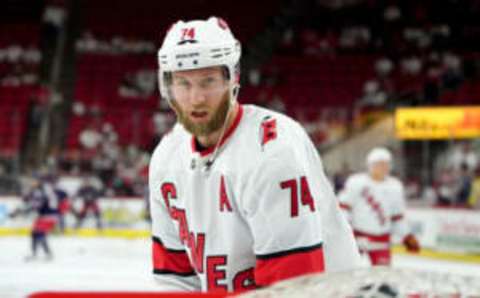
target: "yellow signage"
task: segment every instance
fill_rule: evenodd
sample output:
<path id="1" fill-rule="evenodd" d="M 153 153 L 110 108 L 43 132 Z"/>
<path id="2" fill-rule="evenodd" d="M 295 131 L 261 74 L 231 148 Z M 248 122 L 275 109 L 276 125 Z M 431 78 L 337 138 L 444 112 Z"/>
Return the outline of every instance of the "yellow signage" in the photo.
<path id="1" fill-rule="evenodd" d="M 473 106 L 471 107 L 440 107 L 418 108 L 397 108 L 395 114 L 396 136 L 400 139 L 422 140 L 429 139 L 457 139 L 476 138 L 480 137 L 480 106 Z"/>

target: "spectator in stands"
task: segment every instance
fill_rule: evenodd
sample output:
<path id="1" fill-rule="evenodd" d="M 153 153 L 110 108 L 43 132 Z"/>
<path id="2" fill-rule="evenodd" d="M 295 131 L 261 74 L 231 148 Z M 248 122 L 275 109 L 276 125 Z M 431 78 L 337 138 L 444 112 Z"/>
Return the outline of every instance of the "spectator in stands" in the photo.
<path id="1" fill-rule="evenodd" d="M 12 63 L 10 64 L 15 64 L 19 62 L 23 55 L 23 50 L 21 46 L 16 44 L 11 44 L 7 49 L 6 58 L 7 62 Z"/>
<path id="2" fill-rule="evenodd" d="M 284 102 L 282 98 L 279 94 L 275 94 L 272 98 L 267 104 L 267 108 L 271 109 L 278 112 L 285 113 L 286 109 Z"/>
<path id="3" fill-rule="evenodd" d="M 428 105 L 429 104 L 437 104 L 440 94 L 440 90 L 442 70 L 440 66 L 437 63 L 434 58 L 435 56 L 431 54 L 431 58 L 427 62 L 426 77 L 426 81 L 424 85 L 423 92 L 424 103 Z"/>
<path id="4" fill-rule="evenodd" d="M 291 27 L 288 27 L 284 32 L 281 40 L 279 52 L 287 54 L 292 54 L 296 53 L 296 44 L 295 39 L 296 35 L 294 31 Z"/>
<path id="5" fill-rule="evenodd" d="M 115 175 L 115 170 L 116 160 L 104 150 L 101 151 L 93 157 L 92 164 L 92 168 L 95 173 L 98 173 L 100 179 L 105 186 L 108 187 L 110 186 Z"/>
<path id="6" fill-rule="evenodd" d="M 453 173 L 451 168 L 446 168 L 441 170 L 438 183 L 438 187 L 437 192 L 438 193 L 437 200 L 438 198 L 437 204 L 440 206 L 449 206 L 455 203 L 455 177 Z"/>
<path id="7" fill-rule="evenodd" d="M 422 190 L 421 195 L 422 201 L 425 205 L 426 206 L 430 207 L 435 205 L 439 202 L 438 199 L 438 195 L 435 189 L 432 185 L 425 185 Z"/>
<path id="8" fill-rule="evenodd" d="M 343 29 L 340 35 L 339 42 L 339 46 L 344 49 L 363 49 L 367 48 L 370 42 L 371 38 L 371 33 L 369 28 L 365 26 L 355 25 L 357 26 L 352 26 L 344 28 Z"/>
<path id="9" fill-rule="evenodd" d="M 471 173 L 477 168 L 478 164 L 478 157 L 476 152 L 472 149 L 471 142 L 465 141 L 457 144 L 454 148 L 452 154 L 451 152 L 449 163 L 452 168 L 457 172 L 461 171 L 461 167 L 464 163 L 466 165 L 469 172 Z"/>
<path id="10" fill-rule="evenodd" d="M 153 115 L 152 119 L 153 129 L 153 136 L 152 141 L 150 145 L 150 148 L 154 149 L 158 144 L 163 136 L 170 128 L 174 122 L 175 121 L 172 116 L 172 115 L 167 112 L 161 111 L 156 111 Z"/>
<path id="11" fill-rule="evenodd" d="M 155 53 L 156 49 L 155 45 L 153 42 L 145 40 L 141 40 L 137 42 L 138 44 L 139 53 Z"/>
<path id="12" fill-rule="evenodd" d="M 76 47 L 77 51 L 81 52 L 92 53 L 99 51 L 99 43 L 98 41 L 91 32 L 85 31 L 87 32 L 83 32 L 81 38 L 77 40 L 76 45 Z"/>
<path id="13" fill-rule="evenodd" d="M 439 24 L 431 27 L 430 32 L 432 43 L 432 47 L 435 48 L 446 48 L 450 39 L 451 35 L 451 29 L 450 25 L 446 24 Z"/>
<path id="14" fill-rule="evenodd" d="M 143 69 L 138 71 L 135 75 L 136 83 L 140 91 L 140 95 L 143 97 L 147 97 L 151 96 L 154 92 L 156 87 L 157 87 L 156 80 L 156 72 L 152 70 L 148 69 Z"/>
<path id="15" fill-rule="evenodd" d="M 461 207 L 465 207 L 468 206 L 468 201 L 471 193 L 472 185 L 472 177 L 467 164 L 463 163 L 460 168 L 460 175 L 458 179 L 458 182 L 456 198 L 456 205 Z"/>
<path id="16" fill-rule="evenodd" d="M 337 33 L 332 29 L 328 29 L 324 35 L 319 38 L 319 45 L 321 52 L 331 58 L 334 58 L 336 54 L 338 46 L 338 42 L 339 44 Z"/>
<path id="17" fill-rule="evenodd" d="M 385 8 L 383 16 L 385 21 L 388 22 L 394 22 L 400 20 L 402 16 L 402 13 L 400 9 L 397 5 L 393 4 L 390 4 Z"/>
<path id="18" fill-rule="evenodd" d="M 384 107 L 387 102 L 387 94 L 381 89 L 378 80 L 368 80 L 364 85 L 363 96 L 356 104 L 357 108 L 370 107 Z"/>
<path id="19" fill-rule="evenodd" d="M 131 54 L 150 54 L 155 52 L 155 45 L 152 41 L 136 39 L 117 35 L 108 40 L 103 40 L 97 39 L 90 31 L 85 31 L 76 42 L 76 50 L 82 53 L 102 53 L 114 55 Z"/>
<path id="20" fill-rule="evenodd" d="M 445 70 L 442 78 L 444 87 L 448 89 L 456 89 L 460 85 L 463 80 L 463 75 L 462 64 L 461 60 L 459 56 L 455 54 L 447 52 L 443 58 L 443 62 Z"/>
<path id="21" fill-rule="evenodd" d="M 120 84 L 118 92 L 121 97 L 129 98 L 130 97 L 139 97 L 141 93 L 136 83 L 136 81 L 134 75 L 130 73 L 127 73 Z"/>
<path id="22" fill-rule="evenodd" d="M 60 33 L 63 27 L 66 16 L 66 12 L 64 8 L 61 4 L 54 3 L 50 3 L 45 7 L 43 17 L 43 26 L 42 30 L 43 32 L 41 42 L 41 49 L 49 49 L 53 50 L 55 45 L 59 42 Z M 48 59 L 51 57 L 47 56 L 48 57 L 44 57 Z"/>
<path id="23" fill-rule="evenodd" d="M 42 59 L 42 55 L 40 51 L 37 46 L 31 45 L 29 47 L 25 49 L 23 56 L 23 62 L 27 64 L 36 64 L 40 63 L 41 59 Z"/>
<path id="24" fill-rule="evenodd" d="M 108 122 L 104 122 L 106 123 L 103 123 L 101 132 L 102 138 L 102 142 L 106 142 L 110 144 L 108 145 L 116 144 L 118 140 L 118 135 L 114 128 L 112 124 Z"/>
<path id="25" fill-rule="evenodd" d="M 111 40 L 111 44 L 112 48 L 111 49 L 113 54 L 124 54 L 122 53 L 126 52 L 126 44 L 124 38 L 116 35 L 117 36 L 113 36 Z"/>
<path id="26" fill-rule="evenodd" d="M 254 67 L 250 69 L 248 75 L 249 84 L 252 86 L 257 87 L 261 84 L 262 79 L 260 69 L 255 67 Z"/>
<path id="27" fill-rule="evenodd" d="M 424 28 L 414 27 L 406 27 L 403 32 L 403 36 L 409 48 L 418 49 L 424 49 L 431 45 L 431 38 L 430 34 L 428 34 Z"/>
<path id="28" fill-rule="evenodd" d="M 1 86 L 17 87 L 21 85 L 22 85 L 22 80 L 23 70 L 22 65 L 18 64 L 15 64 L 12 71 L 6 75 L 1 79 Z"/>
<path id="29" fill-rule="evenodd" d="M 382 77 L 389 77 L 394 69 L 394 65 L 392 61 L 392 60 L 385 56 L 378 59 L 375 63 L 375 69 L 377 76 Z"/>
<path id="30" fill-rule="evenodd" d="M 422 61 L 419 57 L 415 56 L 412 56 L 402 59 L 401 63 L 402 71 L 404 74 L 413 76 L 417 76 L 421 73 L 422 67 Z"/>
<path id="31" fill-rule="evenodd" d="M 468 199 L 467 205 L 469 208 L 480 209 L 480 166 L 476 169 L 474 178 L 472 184 L 471 193 L 470 191 L 470 196 Z"/>
<path id="32" fill-rule="evenodd" d="M 129 197 L 133 196 L 134 192 L 133 187 L 134 182 L 137 173 L 134 167 L 134 163 L 130 160 L 126 159 L 122 159 L 117 163 L 116 172 L 117 174 L 113 180 L 112 185 L 114 192 L 117 196 L 125 196 Z"/>
<path id="33" fill-rule="evenodd" d="M 95 125 L 94 124 L 90 124 L 80 133 L 79 138 L 80 143 L 85 150 L 88 151 L 95 151 L 98 147 L 100 143 L 102 140 L 102 135 L 95 129 Z"/>
<path id="34" fill-rule="evenodd" d="M 92 161 L 92 168 L 98 175 L 101 181 L 108 189 L 106 190 L 109 194 L 114 192 L 110 188 L 115 179 L 116 175 L 116 171 L 117 163 L 119 159 L 121 154 L 119 146 L 117 142 L 118 140 L 118 136 L 112 125 L 108 123 L 104 123 L 102 130 L 101 136 L 101 140 L 97 154 L 94 155 Z"/>
<path id="35" fill-rule="evenodd" d="M 72 104 L 72 110 L 73 114 L 77 117 L 81 117 L 85 115 L 86 113 L 86 108 L 84 104 L 81 102 L 77 101 Z"/>
<path id="36" fill-rule="evenodd" d="M 66 13 L 64 8 L 60 5 L 52 4 L 45 7 L 43 18 L 44 23 L 58 28 L 61 28 L 66 17 Z"/>
<path id="37" fill-rule="evenodd" d="M 0 81 L 2 86 L 18 87 L 25 85 L 32 85 L 38 82 L 38 77 L 37 73 L 26 69 L 24 64 L 14 64 L 12 71 L 6 74 Z"/>
<path id="38" fill-rule="evenodd" d="M 303 31 L 301 35 L 303 46 L 302 45 L 304 55 L 311 56 L 315 56 L 321 54 L 321 47 L 318 35 L 317 34 L 316 30 L 310 29 L 312 28 L 308 28 L 304 30 Z"/>

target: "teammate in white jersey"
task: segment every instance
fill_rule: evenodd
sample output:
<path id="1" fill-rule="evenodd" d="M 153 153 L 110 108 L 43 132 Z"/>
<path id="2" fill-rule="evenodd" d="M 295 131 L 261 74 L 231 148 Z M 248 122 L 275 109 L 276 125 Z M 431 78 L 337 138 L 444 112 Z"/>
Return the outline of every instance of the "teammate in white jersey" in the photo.
<path id="1" fill-rule="evenodd" d="M 347 179 L 344 189 L 339 193 L 340 206 L 344 209 L 353 228 L 356 240 L 361 252 L 366 253 L 372 265 L 391 265 L 391 235 L 396 232 L 409 252 L 418 252 L 420 248 L 417 240 L 414 235 L 409 233 L 404 220 L 405 199 L 403 186 L 400 180 L 389 175 L 392 161 L 391 153 L 386 148 L 378 147 L 371 150 L 367 157 L 367 164 L 368 172 L 354 174 Z"/>
<path id="2" fill-rule="evenodd" d="M 176 113 L 178 122 L 155 149 L 151 160 L 149 178 L 153 244 L 153 264 L 155 276 L 164 290 L 241 291 L 269 285 L 276 281 L 309 273 L 348 270 L 359 265 L 360 258 L 351 229 L 341 212 L 325 174 L 318 153 L 301 126 L 288 117 L 266 109 L 238 104 L 240 46 L 223 20 L 213 17 L 205 21 L 177 22 L 171 27 L 159 52 L 159 77 L 161 93 Z"/>

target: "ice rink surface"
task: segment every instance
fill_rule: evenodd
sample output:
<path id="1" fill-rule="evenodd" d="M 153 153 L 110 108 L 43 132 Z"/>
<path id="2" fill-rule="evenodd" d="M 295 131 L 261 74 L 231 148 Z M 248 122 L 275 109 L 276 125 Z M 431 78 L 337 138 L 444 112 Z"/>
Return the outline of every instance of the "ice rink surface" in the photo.
<path id="1" fill-rule="evenodd" d="M 35 261 L 27 262 L 23 259 L 30 253 L 30 240 L 26 237 L 0 237 L 0 298 L 26 297 L 30 293 L 42 291 L 89 291 L 154 291 L 159 289 L 152 278 L 151 271 L 150 252 L 151 244 L 149 239 L 140 239 L 82 238 L 54 236 L 50 238 L 50 246 L 54 253 L 54 259 L 50 261 L 45 260 L 42 255 Z M 480 264 L 471 264 L 427 259 L 410 256 L 403 256 L 399 255 L 394 257 L 394 267 L 411 269 L 480 276 Z"/>

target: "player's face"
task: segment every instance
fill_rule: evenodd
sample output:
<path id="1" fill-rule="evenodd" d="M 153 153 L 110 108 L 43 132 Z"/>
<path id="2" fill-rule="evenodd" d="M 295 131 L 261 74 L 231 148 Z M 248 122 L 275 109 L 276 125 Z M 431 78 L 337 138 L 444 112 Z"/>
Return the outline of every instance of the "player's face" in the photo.
<path id="1" fill-rule="evenodd" d="M 371 174 L 375 179 L 382 180 L 389 174 L 390 170 L 390 163 L 386 161 L 378 161 L 374 163 L 373 163 L 370 168 L 370 172 Z"/>
<path id="2" fill-rule="evenodd" d="M 228 111 L 230 100 L 229 102 L 228 82 L 224 77 L 221 67 L 212 67 L 196 70 L 180 71 L 172 73 L 172 82 L 171 89 L 174 100 L 172 100 L 172 105 L 177 115 L 179 122 L 191 133 L 196 136 L 207 136 L 212 133 L 219 130 L 224 124 Z"/>

